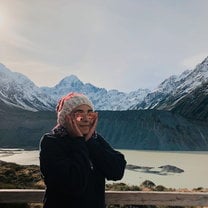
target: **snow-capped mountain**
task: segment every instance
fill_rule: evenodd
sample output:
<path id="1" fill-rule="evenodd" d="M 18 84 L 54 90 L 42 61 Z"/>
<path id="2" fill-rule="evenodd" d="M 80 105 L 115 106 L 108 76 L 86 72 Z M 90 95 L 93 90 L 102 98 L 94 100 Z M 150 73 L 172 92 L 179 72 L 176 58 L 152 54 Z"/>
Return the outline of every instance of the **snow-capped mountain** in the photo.
<path id="1" fill-rule="evenodd" d="M 140 89 L 136 91 L 128 93 L 120 92 L 117 90 L 110 90 L 108 91 L 104 88 L 99 88 L 89 83 L 84 83 L 78 79 L 75 75 L 71 75 L 71 76 L 66 77 L 62 80 L 55 86 L 51 88 L 47 87 L 43 87 L 41 88 L 44 93 L 51 96 L 52 97 L 57 101 L 64 95 L 65 95 L 70 92 L 78 92 L 83 93 L 89 97 L 95 106 L 96 111 L 97 110 L 126 110 L 137 103 L 142 101 L 145 96 L 150 92 L 148 89 Z"/>
<path id="2" fill-rule="evenodd" d="M 66 77 L 62 80 L 55 86 L 50 88 L 46 87 L 39 88 L 29 79 L 27 77 L 20 73 L 13 72 L 1 64 L 0 67 L 0 100 L 9 105 L 10 105 L 32 111 L 46 110 L 50 110 L 54 111 L 58 100 L 64 95 L 70 92 L 78 92 L 86 94 L 91 100 L 95 106 L 95 110 L 126 110 L 132 105 L 134 105 L 142 100 L 150 91 L 146 89 L 140 89 L 136 91 L 129 93 L 120 92 L 116 90 L 107 90 L 103 88 L 99 88 L 89 83 L 85 84 L 81 81 L 74 75 Z"/>
<path id="3" fill-rule="evenodd" d="M 172 111 L 189 118 L 193 118 L 201 120 L 208 120 L 208 82 L 206 82 L 201 85 L 185 96 L 175 104 L 174 109 L 173 107 Z"/>
<path id="4" fill-rule="evenodd" d="M 202 63 L 198 64 L 194 70 L 188 70 L 182 73 L 181 75 L 177 76 L 172 76 L 165 80 L 154 90 L 146 96 L 142 102 L 130 108 L 133 109 L 151 109 L 168 110 L 172 110 L 176 106 L 178 102 L 182 100 L 187 96 L 191 94 L 195 89 L 208 82 L 208 56 Z"/>
<path id="5" fill-rule="evenodd" d="M 86 94 L 91 100 L 95 106 L 95 110 L 130 110 L 147 109 L 170 110 L 174 111 L 174 108 L 177 107 L 177 112 L 179 112 L 184 102 L 190 101 L 190 96 L 194 96 L 195 102 L 195 109 L 200 109 L 197 105 L 199 97 L 196 96 L 196 92 L 202 93 L 199 100 L 206 100 L 207 95 L 208 71 L 208 56 L 202 63 L 198 64 L 194 70 L 190 70 L 184 71 L 180 76 L 172 76 L 162 82 L 155 90 L 151 91 L 147 89 L 141 89 L 128 93 L 121 92 L 117 90 L 107 90 L 104 88 L 99 88 L 89 83 L 84 83 L 74 75 L 70 75 L 61 80 L 58 84 L 53 87 L 45 87 L 39 88 L 25 76 L 19 73 L 13 72 L 6 68 L 4 65 L 0 64 L 0 100 L 9 105 L 17 106 L 17 107 L 33 111 L 44 110 L 50 110 L 54 111 L 58 100 L 64 95 L 70 92 L 78 92 Z M 206 107 L 204 103 L 200 105 Z M 201 89 L 203 84 L 203 90 L 196 90 Z"/>
<path id="6" fill-rule="evenodd" d="M 9 105 L 12 106 L 24 109 L 31 111 L 44 110 L 52 110 L 53 108 L 52 102 L 53 103 L 54 102 L 52 98 L 43 93 L 40 88 L 37 87 L 32 81 L 22 74 L 14 72 L 11 71 L 4 66 L 5 65 L 0 64 L 0 100 Z"/>

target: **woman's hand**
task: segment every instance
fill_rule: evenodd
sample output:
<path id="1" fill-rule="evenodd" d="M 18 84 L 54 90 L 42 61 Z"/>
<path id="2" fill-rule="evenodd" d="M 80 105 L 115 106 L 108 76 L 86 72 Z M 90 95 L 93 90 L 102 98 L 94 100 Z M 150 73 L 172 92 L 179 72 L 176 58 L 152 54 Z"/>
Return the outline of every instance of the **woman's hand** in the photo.
<path id="1" fill-rule="evenodd" d="M 67 131 L 69 134 L 70 135 L 73 137 L 83 137 L 83 135 L 79 128 L 78 128 L 75 118 L 71 115 L 70 114 L 66 116 L 65 121 Z"/>
<path id="2" fill-rule="evenodd" d="M 88 141 L 92 136 L 95 132 L 98 120 L 98 114 L 99 113 L 95 112 L 95 117 L 92 121 L 91 127 L 88 133 L 85 137 L 85 140 Z"/>

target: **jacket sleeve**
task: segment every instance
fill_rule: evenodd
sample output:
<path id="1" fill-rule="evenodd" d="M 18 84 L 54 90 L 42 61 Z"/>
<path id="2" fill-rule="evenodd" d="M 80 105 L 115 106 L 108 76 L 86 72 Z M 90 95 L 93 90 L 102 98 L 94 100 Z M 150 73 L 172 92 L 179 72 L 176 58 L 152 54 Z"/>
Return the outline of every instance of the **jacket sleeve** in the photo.
<path id="1" fill-rule="evenodd" d="M 89 159 L 89 153 L 84 138 L 80 137 L 81 138 L 74 138 L 74 140 L 70 140 L 70 144 L 64 142 L 64 147 L 57 142 L 58 138 L 48 136 L 44 135 L 42 139 L 40 145 L 40 169 L 43 176 L 49 192 L 51 190 L 63 193 L 70 193 L 74 195 L 78 195 L 82 193 L 85 189 L 88 182 L 89 174 L 91 170 L 91 167 Z"/>
<path id="2" fill-rule="evenodd" d="M 92 138 L 87 141 L 87 145 L 92 161 L 99 169 L 105 177 L 106 179 L 111 180 L 119 180 L 123 177 L 126 164 L 126 161 L 123 154 L 122 154 L 118 151 L 114 150 L 100 135 L 95 136 L 97 137 Z"/>

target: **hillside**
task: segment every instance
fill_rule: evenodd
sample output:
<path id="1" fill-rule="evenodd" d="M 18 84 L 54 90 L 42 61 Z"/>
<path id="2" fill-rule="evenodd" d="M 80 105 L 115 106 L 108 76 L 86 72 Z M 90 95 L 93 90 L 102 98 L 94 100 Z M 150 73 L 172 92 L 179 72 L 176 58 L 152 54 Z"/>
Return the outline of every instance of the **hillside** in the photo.
<path id="1" fill-rule="evenodd" d="M 100 112 L 100 121 L 98 127 L 104 136 L 109 139 L 109 141 L 114 147 L 119 148 L 129 149 L 150 150 L 183 150 L 195 151 L 193 150 L 203 151 L 201 150 L 208 151 L 208 132 L 207 123 L 196 121 L 190 120 L 183 117 L 177 114 L 172 113 L 167 111 L 149 110 L 140 110 L 138 111 L 124 111 L 120 112 L 118 111 L 114 112 L 110 111 Z"/>
<path id="2" fill-rule="evenodd" d="M 132 106 L 130 109 L 136 110 L 143 109 L 152 109 L 159 110 L 176 112 L 179 114 L 188 118 L 202 120 L 208 120 L 208 111 L 207 113 L 208 105 L 208 57 L 199 64 L 192 70 L 186 70 L 180 76 L 173 75 L 163 81 L 156 89 L 151 92 L 144 98 L 142 102 L 138 103 L 136 106 Z"/>
<path id="3" fill-rule="evenodd" d="M 208 82 L 204 83 L 195 89 L 194 91 L 187 95 L 175 105 L 172 111 L 189 118 L 208 121 Z"/>
<path id="4" fill-rule="evenodd" d="M 43 133 L 50 130 L 56 123 L 55 112 L 48 111 L 38 112 L 27 111 L 22 109 L 17 108 L 14 106 L 6 105 L 2 102 L 0 102 L 0 147 L 22 147 L 33 148 L 38 149 L 38 141 Z"/>
<path id="5" fill-rule="evenodd" d="M 33 189 L 44 189 L 45 187 L 42 178 L 41 179 L 40 169 L 38 166 L 32 165 L 20 165 L 13 163 L 8 163 L 0 160 L 0 189 L 26 189 L 24 188 Z"/>
<path id="6" fill-rule="evenodd" d="M 181 117 L 180 115 L 165 111 L 149 110 L 140 110 L 138 111 L 99 111 L 99 116 L 98 131 L 105 137 L 108 142 L 116 148 L 131 149 L 158 150 L 203 150 L 208 151 L 208 132 L 207 123 L 204 122 L 194 121 Z M 0 103 L 1 107 L 0 116 L 0 147 L 14 147 L 38 149 L 40 139 L 43 134 L 51 130 L 56 123 L 56 116 L 55 112 L 48 111 L 38 112 L 25 111 L 23 110 L 12 108 L 8 109 L 8 107 Z"/>

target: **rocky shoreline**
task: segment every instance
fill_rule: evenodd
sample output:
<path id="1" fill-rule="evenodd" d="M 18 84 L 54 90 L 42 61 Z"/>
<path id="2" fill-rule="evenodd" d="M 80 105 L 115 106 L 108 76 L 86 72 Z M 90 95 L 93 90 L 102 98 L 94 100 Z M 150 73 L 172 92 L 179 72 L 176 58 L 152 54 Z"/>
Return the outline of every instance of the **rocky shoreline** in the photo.
<path id="1" fill-rule="evenodd" d="M 44 183 L 41 177 L 39 166 L 35 165 L 19 165 L 15 163 L 5 162 L 0 160 L 0 189 L 45 189 Z M 201 187 L 196 188 L 191 190 L 185 189 L 177 189 L 167 188 L 161 185 L 156 185 L 153 181 L 146 180 L 138 186 L 134 185 L 131 186 L 124 183 L 118 183 L 106 184 L 106 191 L 166 191 L 189 192 L 208 192 L 208 189 Z M 42 203 L 36 204 L 27 204 L 0 204 L 0 208 L 42 208 Z M 153 170 L 153 167 L 143 167 L 132 165 L 127 165 L 127 169 L 134 171 L 146 171 L 148 172 Z M 159 175 L 161 171 L 171 172 L 172 171 L 174 172 L 183 171 L 173 166 L 161 166 L 159 173 L 154 173 Z"/>

